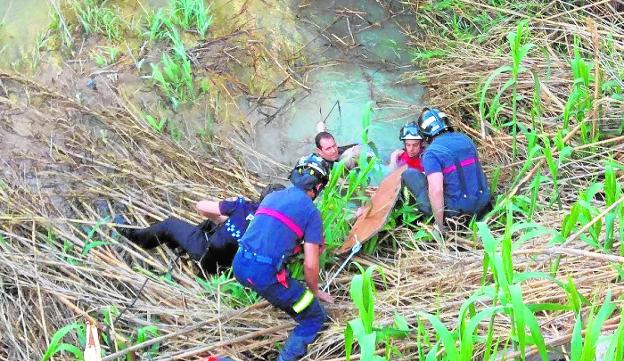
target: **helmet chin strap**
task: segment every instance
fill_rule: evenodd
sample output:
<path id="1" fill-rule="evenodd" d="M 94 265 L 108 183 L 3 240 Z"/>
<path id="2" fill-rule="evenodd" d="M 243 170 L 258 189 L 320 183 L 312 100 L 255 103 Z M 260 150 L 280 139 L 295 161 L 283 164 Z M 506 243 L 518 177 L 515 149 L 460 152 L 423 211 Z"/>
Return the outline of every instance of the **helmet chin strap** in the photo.
<path id="1" fill-rule="evenodd" d="M 315 200 L 318 196 L 319 192 L 318 192 L 314 189 L 312 189 L 311 192 L 313 193 L 312 200 Z"/>
<path id="2" fill-rule="evenodd" d="M 320 183 L 316 183 L 318 184 L 310 190 L 313 192 L 313 200 L 317 198 L 317 197 L 320 193 L 323 190 L 324 186 L 322 186 L 317 189 L 317 188 Z"/>
<path id="3" fill-rule="evenodd" d="M 315 187 L 312 190 L 312 191 L 314 195 L 313 201 L 318 196 L 325 187 L 327 185 L 322 182 L 317 183 Z"/>

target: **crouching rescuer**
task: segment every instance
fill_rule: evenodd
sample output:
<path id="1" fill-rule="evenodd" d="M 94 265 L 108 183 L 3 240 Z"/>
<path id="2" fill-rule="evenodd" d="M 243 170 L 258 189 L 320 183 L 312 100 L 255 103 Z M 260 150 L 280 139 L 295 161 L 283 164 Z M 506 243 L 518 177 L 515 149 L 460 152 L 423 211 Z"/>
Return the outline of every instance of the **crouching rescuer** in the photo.
<path id="1" fill-rule="evenodd" d="M 254 290 L 273 305 L 290 315 L 297 323 L 284 345 L 277 360 L 282 361 L 297 360 L 305 354 L 308 346 L 317 336 L 327 317 L 324 309 L 318 300 L 333 303 L 332 297 L 327 293 L 320 291 L 318 284 L 319 260 L 324 242 L 322 224 L 320 213 L 312 202 L 327 183 L 329 170 L 325 160 L 313 154 L 299 160 L 290 175 L 291 187 L 271 194 L 264 199 L 256 212 L 254 219 L 239 243 L 239 249 L 233 261 L 233 271 L 236 278 L 241 284 Z M 291 278 L 285 268 L 288 258 L 302 251 L 301 242 L 303 240 L 305 287 L 301 282 Z"/>
<path id="2" fill-rule="evenodd" d="M 435 224 L 441 233 L 444 229 L 444 217 L 453 217 L 462 215 L 477 216 L 478 218 L 490 209 L 490 193 L 485 175 L 482 169 L 476 147 L 470 138 L 462 133 L 453 131 L 449 126 L 446 114 L 435 108 L 424 108 L 418 120 L 418 126 L 421 134 L 429 144 L 425 149 L 421 157 L 424 170 L 424 174 L 415 169 L 409 169 L 403 173 L 403 181 L 415 197 L 417 208 L 424 214 L 434 216 Z"/>

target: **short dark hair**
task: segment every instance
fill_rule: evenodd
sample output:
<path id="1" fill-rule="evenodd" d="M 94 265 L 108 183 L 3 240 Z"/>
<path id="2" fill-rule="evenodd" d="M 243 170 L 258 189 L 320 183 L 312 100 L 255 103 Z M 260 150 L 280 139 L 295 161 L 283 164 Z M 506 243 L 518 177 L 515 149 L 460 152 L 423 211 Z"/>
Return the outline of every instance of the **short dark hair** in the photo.
<path id="1" fill-rule="evenodd" d="M 273 192 L 281 190 L 286 188 L 284 185 L 275 183 L 271 183 L 264 187 L 262 191 L 261 192 L 260 197 L 258 201 L 258 204 L 262 202 L 266 196 Z"/>
<path id="2" fill-rule="evenodd" d="M 320 132 L 315 136 L 315 143 L 317 148 L 320 149 L 321 149 L 320 141 L 323 139 L 334 139 L 333 135 L 328 132 L 324 131 Z"/>

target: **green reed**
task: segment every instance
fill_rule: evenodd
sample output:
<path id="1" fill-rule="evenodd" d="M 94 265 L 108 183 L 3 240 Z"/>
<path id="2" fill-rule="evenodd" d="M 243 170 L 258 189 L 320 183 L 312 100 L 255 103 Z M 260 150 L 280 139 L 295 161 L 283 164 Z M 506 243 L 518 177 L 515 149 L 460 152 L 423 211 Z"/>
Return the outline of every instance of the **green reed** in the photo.
<path id="1" fill-rule="evenodd" d="M 105 6 L 106 1 L 101 2 L 93 0 L 72 1 L 72 7 L 81 26 L 85 33 L 90 34 L 100 34 L 113 41 L 121 41 L 124 34 L 124 27 L 123 22 L 117 11 Z"/>
<path id="2" fill-rule="evenodd" d="M 170 5 L 172 12 L 172 21 L 186 31 L 188 31 L 195 28 L 201 39 L 206 38 L 206 34 L 212 22 L 212 17 L 210 14 L 210 7 L 205 6 L 204 0 L 172 0 Z"/>
<path id="3" fill-rule="evenodd" d="M 606 321 L 616 309 L 616 305 L 611 300 L 611 291 L 609 290 L 606 295 L 605 300 L 596 313 L 596 307 L 592 307 L 589 314 L 584 323 L 582 315 L 579 311 L 576 315 L 576 321 L 572 333 L 570 359 L 572 361 L 594 361 L 596 358 L 596 348 L 601 332 L 602 327 Z M 584 338 L 582 333 L 583 323 L 585 324 L 585 333 Z"/>
<path id="4" fill-rule="evenodd" d="M 42 358 L 42 361 L 47 361 L 58 354 L 71 354 L 77 360 L 84 360 L 84 355 L 83 350 L 72 343 L 63 342 L 64 338 L 73 331 L 75 331 L 80 339 L 84 340 L 86 332 L 84 325 L 78 322 L 74 322 L 60 328 L 54 333 Z"/>
<path id="5" fill-rule="evenodd" d="M 350 361 L 354 341 L 357 341 L 360 348 L 360 360 L 365 361 L 373 361 L 390 360 L 392 355 L 398 351 L 391 347 L 391 340 L 395 338 L 403 338 L 409 333 L 410 329 L 404 317 L 395 313 L 393 326 L 379 327 L 375 326 L 375 285 L 373 279 L 373 273 L 376 271 L 380 272 L 383 281 L 383 274 L 377 266 L 369 266 L 365 271 L 359 264 L 354 263 L 361 273 L 354 276 L 351 282 L 349 293 L 354 304 L 358 311 L 358 317 L 348 322 L 344 332 L 346 361 Z M 385 352 L 384 357 L 376 355 L 376 350 L 379 343 L 385 344 Z"/>

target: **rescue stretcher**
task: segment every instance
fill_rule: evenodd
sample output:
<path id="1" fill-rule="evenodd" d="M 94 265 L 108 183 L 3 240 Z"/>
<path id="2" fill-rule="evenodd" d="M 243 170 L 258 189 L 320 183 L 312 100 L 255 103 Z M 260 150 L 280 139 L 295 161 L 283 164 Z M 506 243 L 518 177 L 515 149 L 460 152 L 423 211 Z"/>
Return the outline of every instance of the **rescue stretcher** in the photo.
<path id="1" fill-rule="evenodd" d="M 363 208 L 362 214 L 358 217 L 344 243 L 336 252 L 338 254 L 343 254 L 349 251 L 358 243 L 361 245 L 376 235 L 385 225 L 392 210 L 397 201 L 401 187 L 401 175 L 407 168 L 406 164 L 392 172 L 383 179 L 375 193 L 372 196 L 369 204 Z"/>

